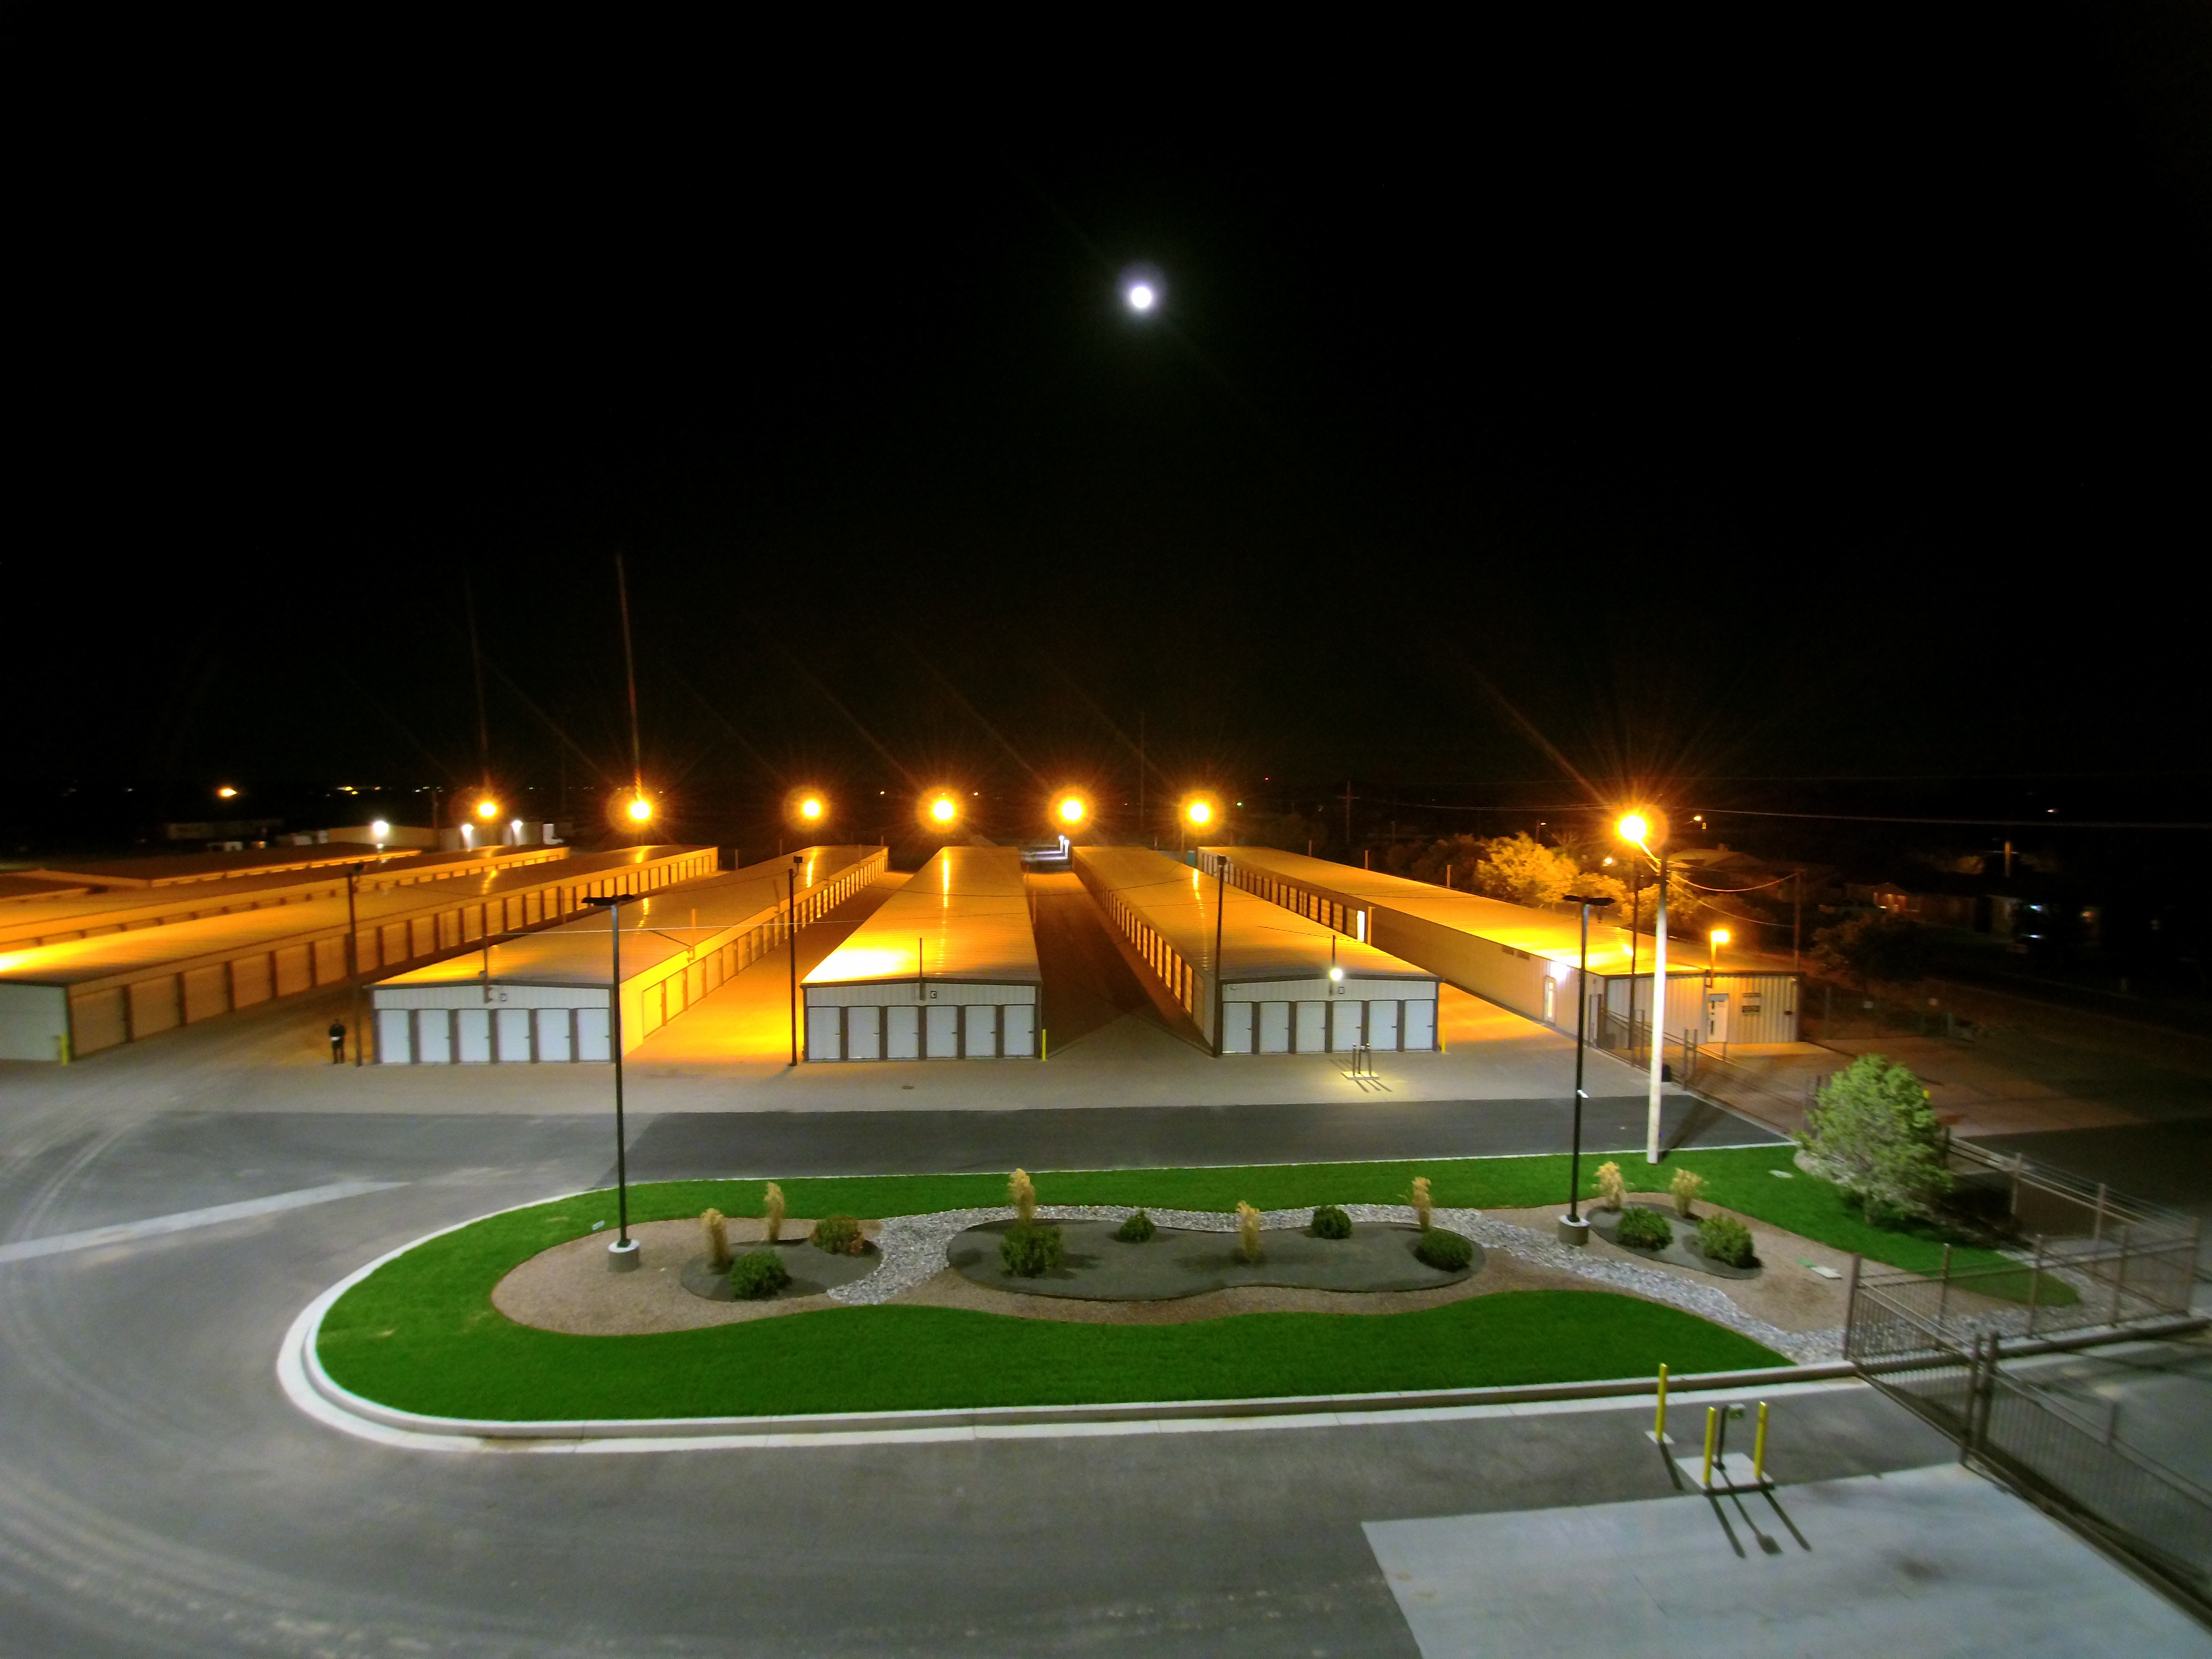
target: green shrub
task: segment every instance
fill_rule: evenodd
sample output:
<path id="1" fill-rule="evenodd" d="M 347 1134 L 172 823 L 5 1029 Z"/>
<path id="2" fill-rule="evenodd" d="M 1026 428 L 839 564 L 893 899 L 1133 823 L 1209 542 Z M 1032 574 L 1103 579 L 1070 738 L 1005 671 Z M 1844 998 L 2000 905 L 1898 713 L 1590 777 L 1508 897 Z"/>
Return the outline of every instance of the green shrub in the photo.
<path id="1" fill-rule="evenodd" d="M 1056 1225 L 1032 1221 L 1016 1221 L 1002 1237 L 1000 1249 L 1002 1267 L 1006 1272 L 1024 1277 L 1036 1277 L 1062 1266 L 1064 1249 L 1061 1233 Z"/>
<path id="2" fill-rule="evenodd" d="M 1616 1242 L 1624 1247 L 1638 1249 L 1663 1249 L 1672 1243 L 1673 1231 L 1666 1218 L 1649 1207 L 1629 1205 L 1623 1209 L 1615 1235 Z"/>
<path id="3" fill-rule="evenodd" d="M 1316 1207 L 1313 1212 L 1312 1229 L 1316 1236 L 1325 1239 L 1340 1240 L 1347 1238 L 1352 1235 L 1352 1224 L 1347 1212 L 1337 1206 L 1325 1205 Z"/>
<path id="4" fill-rule="evenodd" d="M 1121 1223 L 1115 1235 L 1117 1239 L 1126 1243 L 1140 1243 L 1149 1242 L 1155 1235 L 1157 1229 L 1147 1212 L 1141 1209 L 1134 1212 Z"/>
<path id="5" fill-rule="evenodd" d="M 775 1251 L 763 1249 L 751 1252 L 737 1259 L 730 1267 L 729 1284 L 733 1297 L 744 1299 L 763 1299 L 790 1285 L 791 1276 Z"/>
<path id="6" fill-rule="evenodd" d="M 1756 1263 L 1751 1234 L 1745 1224 L 1727 1216 L 1710 1215 L 1699 1220 L 1697 1235 L 1698 1248 L 1705 1257 L 1729 1266 L 1745 1268 Z"/>
<path id="7" fill-rule="evenodd" d="M 860 1223 L 849 1215 L 831 1215 L 817 1222 L 812 1230 L 810 1241 L 815 1247 L 829 1253 L 859 1256 L 865 1252 L 866 1242 Z"/>
<path id="8" fill-rule="evenodd" d="M 1863 1204 L 1870 1224 L 1885 1225 L 1901 1214 L 1930 1215 L 1954 1182 L 1948 1167 L 1946 1135 L 1929 1103 L 1926 1089 L 1911 1072 L 1877 1054 L 1864 1054 L 1832 1077 L 1820 1089 L 1817 1104 L 1807 1113 L 1799 1139 L 1806 1168 L 1840 1186 Z"/>
<path id="9" fill-rule="evenodd" d="M 1449 1231 L 1432 1226 L 1423 1232 L 1414 1245 L 1414 1255 L 1425 1264 L 1440 1271 L 1455 1272 L 1468 1267 L 1472 1261 L 1474 1247 L 1470 1240 Z"/>

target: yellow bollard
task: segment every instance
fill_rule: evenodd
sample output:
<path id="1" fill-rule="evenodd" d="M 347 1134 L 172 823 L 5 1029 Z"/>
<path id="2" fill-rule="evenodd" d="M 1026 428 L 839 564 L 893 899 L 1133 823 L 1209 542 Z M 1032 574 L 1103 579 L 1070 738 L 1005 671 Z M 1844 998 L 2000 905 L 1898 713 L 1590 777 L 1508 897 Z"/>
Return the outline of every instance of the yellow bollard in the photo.
<path id="1" fill-rule="evenodd" d="M 1761 1401 L 1759 1407 L 1753 1456 L 1753 1469 L 1754 1485 L 1762 1482 L 1764 1479 L 1763 1468 L 1768 1425 L 1768 1404 Z"/>
<path id="2" fill-rule="evenodd" d="M 1040 1033 L 1040 1061 L 1048 1060 L 1048 1030 L 1042 1030 Z"/>
<path id="3" fill-rule="evenodd" d="M 1712 1469 L 1718 1426 L 1718 1408 L 1709 1406 L 1704 1452 L 1702 1485 L 1709 1490 L 1712 1484 Z"/>
<path id="4" fill-rule="evenodd" d="M 1656 1408 L 1653 1434 L 1655 1441 L 1663 1447 L 1666 1443 L 1666 1425 L 1668 1367 L 1662 1362 L 1658 1368 Z"/>

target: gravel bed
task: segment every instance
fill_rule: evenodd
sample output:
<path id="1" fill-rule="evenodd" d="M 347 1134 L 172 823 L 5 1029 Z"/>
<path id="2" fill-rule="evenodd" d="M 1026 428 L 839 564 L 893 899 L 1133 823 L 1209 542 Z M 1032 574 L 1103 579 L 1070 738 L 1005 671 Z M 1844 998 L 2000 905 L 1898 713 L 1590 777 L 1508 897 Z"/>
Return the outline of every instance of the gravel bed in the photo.
<path id="1" fill-rule="evenodd" d="M 1563 1245 L 1532 1230 L 1488 1219 L 1479 1210 L 1437 1208 L 1431 1212 L 1434 1223 L 1516 1258 L 1663 1302 L 1738 1332 L 1800 1364 L 1839 1358 L 1843 1332 L 1790 1333 L 1747 1314 L 1715 1285 L 1693 1283 L 1656 1268 L 1594 1259 L 1583 1249 Z M 849 1305 L 880 1304 L 933 1277 L 946 1267 L 945 1248 L 951 1239 L 970 1228 L 1014 1216 L 1012 1206 L 1000 1206 L 885 1218 L 875 1242 L 883 1256 L 878 1268 L 861 1280 L 829 1291 L 830 1297 Z M 1235 1213 L 1148 1208 L 1146 1212 L 1162 1226 L 1195 1231 L 1236 1231 Z M 1045 1219 L 1120 1221 L 1135 1207 L 1040 1206 L 1035 1213 Z M 1411 1223 L 1414 1217 L 1406 1205 L 1348 1205 L 1341 1207 L 1356 1221 Z M 1301 1229 L 1310 1224 L 1311 1208 L 1261 1212 L 1263 1229 Z"/>

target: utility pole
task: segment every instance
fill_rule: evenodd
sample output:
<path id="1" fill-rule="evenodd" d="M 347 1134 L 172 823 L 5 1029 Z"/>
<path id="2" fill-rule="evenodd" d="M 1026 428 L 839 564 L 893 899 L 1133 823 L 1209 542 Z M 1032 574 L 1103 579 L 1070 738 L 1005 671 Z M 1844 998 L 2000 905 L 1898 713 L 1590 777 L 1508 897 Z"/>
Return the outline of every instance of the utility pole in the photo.
<path id="1" fill-rule="evenodd" d="M 1139 830 L 1150 835 L 1146 810 L 1146 712 L 1139 708 L 1139 732 L 1138 747 L 1139 768 L 1137 798 L 1138 819 Z"/>
<path id="2" fill-rule="evenodd" d="M 793 855 L 787 874 L 787 936 L 789 960 L 791 1066 L 795 1068 L 799 1060 L 799 977 L 797 971 L 797 943 L 798 924 L 795 897 L 797 872 L 803 860 L 799 855 Z"/>
<path id="3" fill-rule="evenodd" d="M 1663 847 L 1659 855 L 1655 910 L 1654 995 L 1653 1037 L 1649 1063 L 1647 1145 L 1647 1164 L 1659 1164 L 1662 1110 L 1666 981 L 1668 855 Z"/>
<path id="4" fill-rule="evenodd" d="M 1226 884 L 1230 861 L 1228 855 L 1224 853 L 1217 856 L 1217 922 L 1212 966 L 1214 988 L 1212 1018 L 1213 1056 L 1221 1057 L 1224 1051 L 1225 990 L 1222 965 L 1222 959 Z"/>
<path id="5" fill-rule="evenodd" d="M 348 972 L 353 987 L 351 1008 L 355 1029 L 355 1066 L 362 1066 L 365 1038 L 361 1013 L 361 978 L 356 897 L 356 884 L 366 866 L 356 864 L 347 867 L 347 889 L 349 926 L 347 936 Z"/>
<path id="6" fill-rule="evenodd" d="M 1793 883 L 1793 933 L 1792 973 L 1796 975 L 1801 970 L 1802 885 L 1805 871 L 1801 866 L 1796 872 Z"/>

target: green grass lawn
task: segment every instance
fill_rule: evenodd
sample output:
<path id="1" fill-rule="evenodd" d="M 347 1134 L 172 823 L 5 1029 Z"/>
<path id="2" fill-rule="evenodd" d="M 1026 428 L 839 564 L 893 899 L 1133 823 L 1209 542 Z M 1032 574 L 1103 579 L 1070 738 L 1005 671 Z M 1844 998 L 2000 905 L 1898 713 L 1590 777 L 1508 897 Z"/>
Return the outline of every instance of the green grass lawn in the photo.
<path id="1" fill-rule="evenodd" d="M 514 1265 L 615 1218 L 615 1194 L 597 1190 L 477 1222 L 411 1250 L 347 1292 L 325 1318 L 319 1352 L 333 1378 L 368 1397 L 428 1413 L 495 1419 L 763 1414 L 1391 1391 L 1643 1376 L 1664 1361 L 1679 1372 L 1784 1364 L 1783 1358 L 1733 1332 L 1667 1307 L 1603 1291 L 1512 1292 L 1395 1316 L 1262 1314 L 1166 1327 L 1087 1326 L 908 1306 L 835 1310 L 671 1334 L 575 1337 L 515 1326 L 490 1305 L 490 1289 Z M 1227 1211 L 1241 1200 L 1265 1209 L 1404 1200 L 1414 1176 L 1426 1175 L 1439 1207 L 1515 1208 L 1560 1200 L 1568 1160 L 1556 1157 L 1037 1173 L 1040 1201 Z M 1839 1189 L 1794 1170 L 1789 1146 L 1685 1152 L 1655 1168 L 1636 1153 L 1615 1154 L 1633 1190 L 1660 1191 L 1680 1166 L 1705 1175 L 1709 1200 L 1871 1260 L 1923 1273 L 1939 1267 L 1946 1236 L 1935 1227 L 1876 1228 L 1845 1202 Z M 884 1216 L 1004 1204 L 1006 1177 L 991 1175 L 794 1178 L 781 1182 L 792 1214 Z M 656 1182 L 631 1188 L 633 1221 L 694 1217 L 709 1205 L 737 1216 L 760 1212 L 763 1182 Z M 2010 1265 L 1996 1253 L 1953 1241 L 1954 1267 Z M 1975 1287 L 2025 1299 L 2028 1273 L 2017 1275 Z M 2046 1278 L 2045 1301 L 2071 1301 L 2072 1291 Z M 1605 1154 L 1584 1158 L 1585 1184 Z"/>

